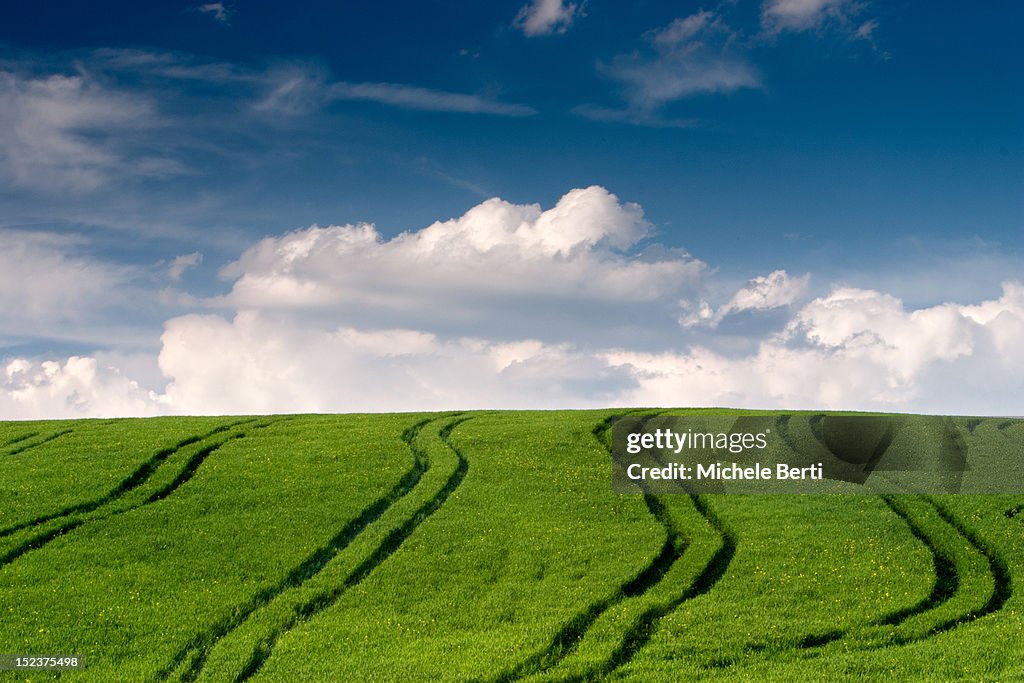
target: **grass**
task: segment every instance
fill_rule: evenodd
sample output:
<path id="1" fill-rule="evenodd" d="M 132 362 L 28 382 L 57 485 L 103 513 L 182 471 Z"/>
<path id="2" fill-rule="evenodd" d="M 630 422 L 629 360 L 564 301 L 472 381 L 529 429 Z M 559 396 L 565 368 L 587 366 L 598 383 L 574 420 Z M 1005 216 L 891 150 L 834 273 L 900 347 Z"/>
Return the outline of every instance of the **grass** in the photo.
<path id="1" fill-rule="evenodd" d="M 426 681 L 699 680 L 1024 680 L 1024 600 L 1016 589 L 1024 575 L 1024 495 L 619 495 L 610 488 L 609 430 L 611 411 L 210 418 L 0 423 L 0 653 L 83 654 L 88 668 L 67 674 L 31 673 L 25 680 L 166 681 L 418 680 Z M 1023 464 L 1024 429 L 1018 421 L 966 417 L 930 423 L 910 417 L 899 437 L 968 454 L 964 482 L 992 480 L 990 452 Z M 814 448 L 814 416 L 797 414 L 775 423 L 798 448 Z"/>

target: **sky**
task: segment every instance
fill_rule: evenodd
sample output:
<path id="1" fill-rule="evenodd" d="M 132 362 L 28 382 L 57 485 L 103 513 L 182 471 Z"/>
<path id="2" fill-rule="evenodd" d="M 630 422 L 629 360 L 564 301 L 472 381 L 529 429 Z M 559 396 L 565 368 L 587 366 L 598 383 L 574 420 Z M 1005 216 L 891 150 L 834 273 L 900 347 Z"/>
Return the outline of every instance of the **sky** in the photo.
<path id="1" fill-rule="evenodd" d="M 1024 415 L 1024 108 L 1019 41 L 1024 6 L 870 0 L 723 0 L 720 4 L 543 0 L 414 3 L 110 2 L 100 7 L 10 0 L 0 22 L 0 419 L 149 415 L 697 405 Z"/>

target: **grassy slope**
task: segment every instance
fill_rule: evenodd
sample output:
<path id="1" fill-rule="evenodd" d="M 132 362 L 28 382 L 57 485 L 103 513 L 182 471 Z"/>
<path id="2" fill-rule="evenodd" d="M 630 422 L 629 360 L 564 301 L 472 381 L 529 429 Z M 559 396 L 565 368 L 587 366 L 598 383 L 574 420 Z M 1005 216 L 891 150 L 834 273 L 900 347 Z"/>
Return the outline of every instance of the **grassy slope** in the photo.
<path id="1" fill-rule="evenodd" d="M 730 678 L 786 680 L 922 678 L 1007 680 L 1024 675 L 1018 644 L 1024 641 L 1024 602 L 1013 586 L 1024 573 L 1024 513 L 1013 496 L 620 496 L 611 494 L 603 422 L 611 411 L 584 412 L 174 419 L 0 424 L 0 652 L 84 653 L 89 666 L 75 680 L 532 680 Z M 1018 423 L 960 421 L 958 428 L 970 448 L 1017 448 Z"/>

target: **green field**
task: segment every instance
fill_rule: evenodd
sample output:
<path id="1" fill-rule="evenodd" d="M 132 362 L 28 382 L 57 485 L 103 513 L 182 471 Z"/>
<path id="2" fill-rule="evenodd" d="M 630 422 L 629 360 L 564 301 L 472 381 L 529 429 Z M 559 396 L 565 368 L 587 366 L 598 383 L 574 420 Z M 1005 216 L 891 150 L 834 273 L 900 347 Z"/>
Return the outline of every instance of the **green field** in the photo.
<path id="1" fill-rule="evenodd" d="M 0 680 L 147 681 L 237 681 L 886 680 L 1024 681 L 1024 495 L 624 495 L 611 492 L 610 411 L 173 418 L 0 423 L 0 654 L 78 654 L 86 660 L 84 671 L 0 673 Z M 1009 420 L 956 418 L 953 423 L 969 452 L 1017 447 L 1024 441 L 1024 423 Z"/>

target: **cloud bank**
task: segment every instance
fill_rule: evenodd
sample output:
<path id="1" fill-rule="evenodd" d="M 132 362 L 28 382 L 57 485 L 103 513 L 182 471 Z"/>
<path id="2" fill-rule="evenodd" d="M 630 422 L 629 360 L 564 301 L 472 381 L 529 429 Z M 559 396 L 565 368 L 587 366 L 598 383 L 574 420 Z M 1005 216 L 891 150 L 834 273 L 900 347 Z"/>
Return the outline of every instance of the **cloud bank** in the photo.
<path id="1" fill-rule="evenodd" d="M 712 268 L 682 251 L 660 248 L 640 206 L 623 202 L 602 187 L 570 190 L 550 209 L 491 198 L 461 215 L 386 239 L 370 224 L 306 228 L 259 241 L 221 271 L 231 289 L 201 310 L 166 321 L 158 363 L 167 386 L 151 392 L 96 357 L 75 356 L 60 361 L 8 358 L 0 367 L 0 415 L 6 418 L 132 415 L 164 413 L 245 413 L 422 410 L 469 408 L 577 408 L 607 406 L 716 406 L 897 410 L 989 414 L 1024 414 L 1024 361 L 1016 350 L 1024 346 L 1024 284 L 1007 281 L 999 298 L 911 309 L 887 292 L 834 285 L 818 296 L 809 296 L 809 278 L 777 270 L 754 278 L 716 306 L 705 299 Z M 782 323 L 739 352 L 716 342 L 734 318 L 764 315 L 781 316 Z M 8 313 L 20 304 L 7 298 L 0 303 Z M 39 306 L 56 306 L 58 299 L 42 297 Z"/>

